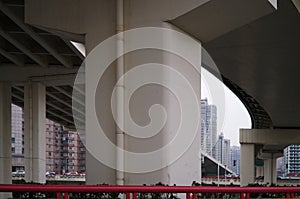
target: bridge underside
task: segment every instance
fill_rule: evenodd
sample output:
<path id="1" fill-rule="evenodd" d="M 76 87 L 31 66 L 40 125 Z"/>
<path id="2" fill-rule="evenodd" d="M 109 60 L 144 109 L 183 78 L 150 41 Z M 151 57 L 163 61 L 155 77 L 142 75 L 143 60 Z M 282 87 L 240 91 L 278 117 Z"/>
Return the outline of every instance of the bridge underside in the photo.
<path id="1" fill-rule="evenodd" d="M 216 0 L 196 2 L 188 1 L 181 6 L 175 6 L 170 9 L 169 2 L 153 1 L 146 8 L 137 1 L 131 0 L 132 4 L 125 9 L 128 9 L 127 29 L 148 26 L 165 26 L 167 21 L 200 41 L 217 65 L 225 84 L 232 89 L 245 105 L 251 116 L 253 129 L 300 129 L 300 92 L 298 92 L 300 66 L 300 15 L 293 2 L 298 1 L 278 0 L 278 11 L 266 0 L 253 0 L 249 1 L 231 0 L 226 1 Z M 101 41 L 116 33 L 116 6 L 114 1 L 108 1 L 100 5 L 93 1 L 97 6 L 76 2 L 70 6 L 69 1 L 43 1 L 48 6 L 44 6 L 35 0 L 28 0 L 26 6 L 22 0 L 9 1 L 5 0 L 0 2 L 0 56 L 1 66 L 0 81 L 6 81 L 13 82 L 12 89 L 12 102 L 24 107 L 25 84 L 42 84 L 46 86 L 36 85 L 36 92 L 45 94 L 45 112 L 48 118 L 60 123 L 69 128 L 74 128 L 72 112 L 72 86 L 76 73 L 84 58 L 82 54 L 74 47 L 71 41 L 85 43 L 89 53 Z M 251 152 L 251 164 L 254 164 L 254 160 L 260 153 L 269 152 L 273 154 L 281 151 L 283 146 L 269 143 L 259 144 L 252 143 L 248 148 Z M 79 120 L 85 121 L 84 96 L 85 92 L 84 88 L 79 88 L 78 92 L 82 94 L 82 98 L 74 100 L 78 107 L 76 111 Z M 116 127 L 111 117 L 107 117 L 108 129 L 115 131 Z M 115 73 L 108 80 L 108 84 L 115 84 Z M 216 73 L 210 66 L 203 64 L 211 73 Z M 0 104 L 4 106 L 8 104 L 9 100 L 2 96 L 6 101 Z M 109 175 L 114 173 L 104 168 L 105 174 Z M 161 9 L 157 16 L 153 16 L 157 8 Z M 5 89 L 6 83 L 0 93 L 10 92 Z M 0 118 L 10 117 L 3 113 Z M 8 136 L 0 139 L 8 141 Z M 79 9 L 79 14 L 73 11 Z M 5 126 L 7 133 L 9 127 Z M 67 15 L 69 18 L 61 18 Z M 89 164 L 93 166 L 93 160 Z"/>
<path id="2" fill-rule="evenodd" d="M 278 9 L 249 23 L 232 30 L 226 28 L 237 19 L 221 18 L 225 16 L 230 16 L 230 12 L 240 12 L 232 10 L 229 3 L 218 4 L 218 1 L 211 1 L 204 5 L 170 22 L 201 41 L 204 47 L 212 57 L 222 75 L 226 78 L 224 81 L 237 95 L 246 106 L 251 115 L 252 119 L 253 128 L 300 128 L 300 122 L 299 118 L 300 106 L 299 102 L 300 94 L 298 90 L 299 79 L 298 75 L 300 71 L 300 59 L 299 55 L 300 47 L 300 15 L 292 1 L 278 0 Z M 245 15 L 256 12 L 249 7 L 244 9 Z M 217 34 L 215 30 L 219 27 L 224 29 L 224 34 Z M 222 6 L 222 14 L 214 11 L 217 7 L 216 5 Z M 244 97 L 243 92 L 253 98 Z M 237 85 L 239 89 L 235 89 L 233 85 Z M 252 99 L 257 102 L 252 104 Z M 224 22 L 224 25 L 216 22 Z M 191 20 L 197 18 L 200 20 Z"/>

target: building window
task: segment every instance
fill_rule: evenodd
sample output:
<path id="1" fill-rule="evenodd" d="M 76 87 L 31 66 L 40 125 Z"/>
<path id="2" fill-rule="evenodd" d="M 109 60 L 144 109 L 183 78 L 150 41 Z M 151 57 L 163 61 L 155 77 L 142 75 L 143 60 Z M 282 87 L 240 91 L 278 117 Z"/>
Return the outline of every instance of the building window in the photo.
<path id="1" fill-rule="evenodd" d="M 12 153 L 15 153 L 15 147 L 12 147 L 11 150 Z"/>
<path id="2" fill-rule="evenodd" d="M 12 137 L 12 141 L 11 139 L 12 143 L 15 143 L 15 137 Z"/>
<path id="3" fill-rule="evenodd" d="M 50 152 L 48 152 L 48 155 L 51 156 L 53 154 Z"/>
<path id="4" fill-rule="evenodd" d="M 22 148 L 22 154 L 24 154 L 24 148 Z"/>

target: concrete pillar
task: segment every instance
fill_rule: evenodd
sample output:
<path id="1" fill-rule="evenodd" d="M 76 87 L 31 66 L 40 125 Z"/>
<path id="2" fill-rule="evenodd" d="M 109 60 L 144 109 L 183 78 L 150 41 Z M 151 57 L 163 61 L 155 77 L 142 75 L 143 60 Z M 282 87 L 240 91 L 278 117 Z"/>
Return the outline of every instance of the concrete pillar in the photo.
<path id="1" fill-rule="evenodd" d="M 0 82 L 0 183 L 3 184 L 10 184 L 12 183 L 11 174 L 12 165 L 11 152 L 11 87 L 10 83 L 4 82 Z M 11 193 L 0 193 L 0 198 L 7 198 L 11 196 Z"/>
<path id="2" fill-rule="evenodd" d="M 255 174 L 256 177 L 263 176 L 264 176 L 264 170 L 263 166 L 256 166 L 256 176 Z"/>
<path id="3" fill-rule="evenodd" d="M 281 155 L 277 153 L 270 153 L 269 155 L 270 157 L 264 160 L 264 183 L 272 184 L 276 184 L 277 182 L 277 168 L 276 170 L 277 164 L 277 158 L 283 155 L 281 153 Z"/>
<path id="4" fill-rule="evenodd" d="M 25 179 L 27 182 L 46 183 L 46 178 L 45 176 L 46 172 L 46 140 L 45 135 L 46 127 L 45 129 L 46 111 L 46 106 L 45 85 L 38 83 L 29 83 L 25 85 L 24 94 L 24 118 L 25 130 L 24 134 L 25 166 Z"/>
<path id="5" fill-rule="evenodd" d="M 187 143 L 185 139 L 172 150 L 164 150 L 151 160 L 141 156 L 143 154 L 147 155 L 166 146 L 175 138 L 181 119 L 180 101 L 167 89 L 160 85 L 148 84 L 140 89 L 131 99 L 131 116 L 124 118 L 125 125 L 132 124 L 131 117 L 142 126 L 149 124 L 149 108 L 155 104 L 160 104 L 165 108 L 167 119 L 166 125 L 158 132 L 155 135 L 148 138 L 137 138 L 131 135 L 129 130 L 125 133 L 124 146 L 126 151 L 134 152 L 141 155 L 140 161 L 134 160 L 131 157 L 124 155 L 124 166 L 126 170 L 133 171 L 133 161 L 138 165 L 151 165 L 156 160 L 155 170 L 133 172 L 126 172 L 124 175 L 125 184 L 154 184 L 160 182 L 166 184 L 189 185 L 194 181 L 200 181 L 201 177 L 201 167 L 199 154 L 200 150 L 200 125 L 195 137 L 187 135 L 191 132 L 186 132 L 186 137 L 193 139 L 187 148 L 185 147 Z M 198 101 L 195 102 L 200 102 L 201 84 L 200 74 L 189 63 L 177 56 L 167 52 L 144 49 L 138 52 L 132 52 L 125 57 L 126 62 L 124 71 L 127 72 L 137 66 L 147 63 L 159 63 L 164 64 L 175 70 L 187 79 L 192 86 Z M 97 93 L 96 100 L 103 102 L 92 108 L 91 97 L 93 90 L 89 89 L 94 85 L 86 81 L 86 141 L 88 146 L 92 149 L 91 143 L 100 145 L 91 135 L 96 131 L 92 129 L 95 122 L 93 116 L 93 109 L 96 109 L 100 122 L 106 130 L 106 135 L 113 143 L 115 140 L 115 130 L 112 125 L 113 118 L 110 118 L 111 108 L 111 95 L 103 95 L 101 91 Z M 98 160 L 88 153 L 87 156 L 87 184 L 108 183 L 115 184 L 114 177 L 115 171 L 104 165 Z M 189 52 L 188 58 L 192 59 L 192 63 L 200 67 L 201 59 L 201 45 L 197 43 L 188 43 L 192 40 L 181 40 L 169 32 L 170 33 L 161 34 L 159 40 L 164 42 L 165 48 L 173 45 L 176 47 L 192 46 L 194 50 L 189 49 L 185 49 L 184 52 Z M 103 77 L 100 89 L 111 94 L 114 83 L 115 70 L 111 66 Z M 170 69 L 155 73 L 155 79 L 173 86 L 180 85 L 175 79 L 173 71 Z M 91 65 L 87 61 L 86 68 L 86 79 L 93 79 L 95 74 L 93 67 L 98 67 Z M 110 158 L 111 162 L 115 161 L 115 151 L 102 149 L 101 153 L 106 154 L 107 160 Z M 144 76 L 136 76 L 131 79 L 126 79 L 125 84 L 125 95 L 128 95 L 127 91 L 134 80 Z M 173 159 L 173 152 L 183 146 L 184 154 L 177 159 Z M 160 23 L 160 25 L 166 28 L 173 29 L 172 25 Z M 192 121 L 192 119 L 185 115 L 182 120 Z M 164 162 L 170 162 L 175 161 L 166 166 Z M 159 163 L 164 166 L 156 167 Z M 87 42 L 91 42 L 90 37 Z M 182 88 L 186 87 L 183 83 Z"/>
<path id="6" fill-rule="evenodd" d="M 255 144 L 241 144 L 241 153 L 240 157 L 241 161 L 240 167 L 241 165 L 240 172 L 241 182 L 241 186 L 246 186 L 250 183 L 253 183 L 255 180 Z"/>
<path id="7" fill-rule="evenodd" d="M 264 182 L 265 184 L 269 184 L 273 183 L 273 177 L 274 179 L 273 172 L 274 168 L 273 168 L 276 164 L 274 166 L 273 162 L 274 162 L 272 158 L 264 160 Z"/>

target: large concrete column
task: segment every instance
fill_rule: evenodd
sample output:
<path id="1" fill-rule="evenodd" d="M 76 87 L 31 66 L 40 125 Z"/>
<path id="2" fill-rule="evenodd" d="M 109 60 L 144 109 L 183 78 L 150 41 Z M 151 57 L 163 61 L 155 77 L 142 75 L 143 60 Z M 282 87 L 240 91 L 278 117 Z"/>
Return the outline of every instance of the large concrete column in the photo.
<path id="1" fill-rule="evenodd" d="M 12 162 L 11 155 L 11 87 L 10 83 L 4 82 L 0 82 L 0 183 L 3 184 L 11 184 L 12 181 L 11 176 Z M 0 193 L 0 198 L 7 198 L 11 196 L 11 194 L 9 193 Z"/>
<path id="2" fill-rule="evenodd" d="M 253 183 L 255 180 L 255 145 L 253 144 L 241 144 L 241 153 L 240 157 L 241 161 L 240 167 L 241 166 L 240 170 L 241 182 L 241 186 L 246 186 L 250 183 Z"/>
<path id="3" fill-rule="evenodd" d="M 266 153 L 268 154 L 264 156 L 268 156 L 264 159 L 264 183 L 267 184 L 276 184 L 277 182 L 277 168 L 276 170 L 277 164 L 277 158 L 282 156 L 284 154 L 276 153 Z"/>
<path id="4" fill-rule="evenodd" d="M 275 158 L 272 158 L 264 160 L 264 183 L 267 184 L 267 183 L 269 184 L 276 183 L 277 179 L 276 181 L 276 160 Z"/>
<path id="5" fill-rule="evenodd" d="M 25 85 L 24 94 L 24 118 L 25 130 L 24 134 L 25 164 L 25 180 L 28 182 L 46 183 L 46 178 L 45 176 L 46 172 L 46 148 L 45 150 L 46 142 L 45 134 L 46 128 L 45 129 L 46 111 L 46 106 L 45 85 L 38 83 L 29 83 Z"/>

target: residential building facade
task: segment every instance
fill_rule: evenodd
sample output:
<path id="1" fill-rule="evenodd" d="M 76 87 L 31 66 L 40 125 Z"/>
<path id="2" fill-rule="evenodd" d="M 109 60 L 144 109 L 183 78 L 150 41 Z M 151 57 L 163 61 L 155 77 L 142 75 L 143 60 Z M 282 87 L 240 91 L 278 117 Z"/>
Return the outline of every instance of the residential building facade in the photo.
<path id="1" fill-rule="evenodd" d="M 50 120 L 46 119 L 46 130 L 45 134 L 46 144 L 46 171 L 53 171 L 59 174 L 63 174 L 67 172 L 71 172 L 75 171 L 80 172 L 85 172 L 85 147 L 80 139 L 79 133 L 75 131 L 71 131 L 66 129 L 61 125 Z M 13 171 L 25 169 L 24 156 L 24 126 L 23 109 L 15 105 L 12 105 L 12 169 Z"/>
<path id="2" fill-rule="evenodd" d="M 11 140 L 12 144 L 11 148 L 12 156 L 12 170 L 13 172 L 17 170 L 24 170 L 24 123 L 23 112 L 22 108 L 19 107 L 13 104 L 12 105 L 12 115 L 11 113 L 12 120 L 11 124 L 12 136 Z"/>
<path id="3" fill-rule="evenodd" d="M 284 149 L 284 176 L 292 175 L 293 174 L 300 173 L 300 145 L 291 145 Z"/>

